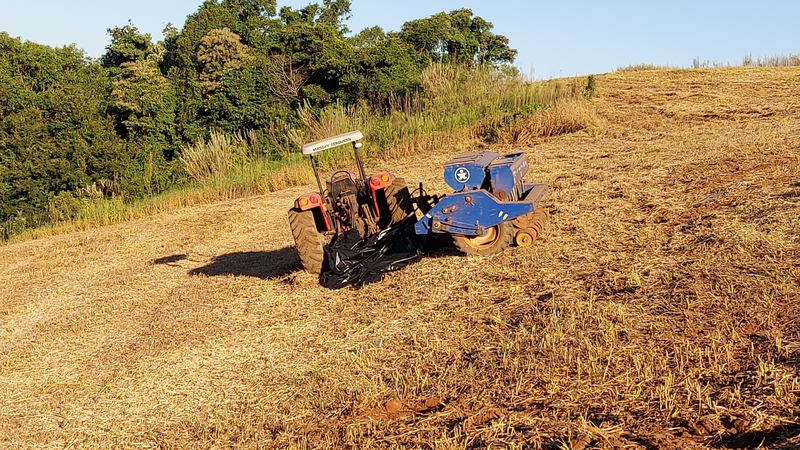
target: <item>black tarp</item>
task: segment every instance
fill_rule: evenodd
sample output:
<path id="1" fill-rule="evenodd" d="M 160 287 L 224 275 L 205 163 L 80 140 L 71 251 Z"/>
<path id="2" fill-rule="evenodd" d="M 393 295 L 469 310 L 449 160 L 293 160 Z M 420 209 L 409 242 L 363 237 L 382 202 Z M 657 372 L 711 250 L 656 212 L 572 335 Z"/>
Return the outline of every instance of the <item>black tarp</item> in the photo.
<path id="1" fill-rule="evenodd" d="M 422 259 L 423 251 L 421 242 L 414 232 L 414 215 L 405 220 L 365 239 L 355 229 L 338 236 L 324 249 L 327 263 L 320 277 L 320 283 L 330 289 L 338 289 L 351 285 L 358 287 L 382 280 L 385 273 L 399 269 Z"/>

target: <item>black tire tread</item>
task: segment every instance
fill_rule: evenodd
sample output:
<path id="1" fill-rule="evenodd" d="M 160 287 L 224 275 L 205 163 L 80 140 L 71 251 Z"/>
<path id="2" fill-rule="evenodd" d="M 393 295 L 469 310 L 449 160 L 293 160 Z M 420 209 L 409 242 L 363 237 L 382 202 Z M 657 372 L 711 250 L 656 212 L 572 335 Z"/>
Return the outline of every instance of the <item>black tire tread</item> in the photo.
<path id="1" fill-rule="evenodd" d="M 288 215 L 289 222 L 296 245 L 296 247 L 302 265 L 306 271 L 315 274 L 321 273 L 324 260 L 324 252 L 325 238 L 323 234 L 317 231 L 313 211 L 304 211 L 294 208 L 289 210 Z"/>
<path id="2" fill-rule="evenodd" d="M 397 224 L 413 213 L 413 204 L 411 196 L 404 178 L 395 178 L 391 185 L 387 186 L 384 190 L 388 210 L 391 216 L 391 221 L 389 225 Z"/>

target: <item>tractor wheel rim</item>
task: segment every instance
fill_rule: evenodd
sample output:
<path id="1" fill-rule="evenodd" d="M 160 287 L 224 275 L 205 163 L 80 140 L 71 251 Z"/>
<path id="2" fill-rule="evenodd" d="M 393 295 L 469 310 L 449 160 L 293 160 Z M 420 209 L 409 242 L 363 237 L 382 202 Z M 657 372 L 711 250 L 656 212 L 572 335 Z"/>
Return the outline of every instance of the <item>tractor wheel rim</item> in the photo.
<path id="1" fill-rule="evenodd" d="M 468 242 L 474 247 L 478 248 L 492 245 L 496 241 L 499 234 L 498 233 L 497 227 L 492 227 L 486 230 L 483 235 L 474 237 L 468 239 Z"/>

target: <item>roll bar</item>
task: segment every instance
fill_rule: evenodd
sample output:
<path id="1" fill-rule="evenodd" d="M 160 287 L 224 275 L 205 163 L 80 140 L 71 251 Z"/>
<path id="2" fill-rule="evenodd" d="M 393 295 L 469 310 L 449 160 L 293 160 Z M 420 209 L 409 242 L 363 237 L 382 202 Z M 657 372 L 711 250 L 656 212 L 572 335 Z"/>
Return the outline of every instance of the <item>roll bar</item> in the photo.
<path id="1" fill-rule="evenodd" d="M 323 151 L 349 143 L 355 143 L 363 138 L 363 133 L 357 130 L 351 132 L 340 134 L 336 136 L 305 144 L 301 148 L 302 154 L 305 155 L 313 156 Z"/>
<path id="2" fill-rule="evenodd" d="M 318 168 L 314 156 L 326 150 L 350 143 L 352 144 L 356 163 L 362 182 L 366 183 L 366 175 L 360 153 L 358 150 L 362 145 L 360 141 L 363 137 L 363 133 L 358 130 L 341 134 L 328 138 L 305 144 L 301 148 L 302 154 L 310 157 L 311 163 L 317 183 L 320 195 L 325 198 L 322 182 L 319 176 Z"/>

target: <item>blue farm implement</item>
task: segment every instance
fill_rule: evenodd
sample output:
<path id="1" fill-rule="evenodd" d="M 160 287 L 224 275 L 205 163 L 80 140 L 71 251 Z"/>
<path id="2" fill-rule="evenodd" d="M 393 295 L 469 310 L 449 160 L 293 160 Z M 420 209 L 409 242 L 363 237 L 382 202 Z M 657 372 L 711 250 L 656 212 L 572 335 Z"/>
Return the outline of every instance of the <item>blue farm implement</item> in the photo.
<path id="1" fill-rule="evenodd" d="M 525 184 L 522 179 L 528 171 L 528 163 L 524 152 L 502 155 L 492 152 L 484 151 L 458 155 L 445 164 L 444 173 L 445 182 L 455 191 L 438 199 L 415 225 L 415 234 L 446 233 L 451 234 L 457 248 L 468 255 L 488 255 L 500 252 L 513 243 L 522 246 L 528 246 L 540 235 L 549 216 L 545 208 L 537 207 L 547 190 L 547 184 Z"/>
<path id="2" fill-rule="evenodd" d="M 325 249 L 336 237 L 348 232 L 351 237 L 356 231 L 364 240 L 397 224 L 416 213 L 416 222 L 413 228 L 417 235 L 450 234 L 458 250 L 469 255 L 488 255 L 497 253 L 511 245 L 528 246 L 540 235 L 548 218 L 546 210 L 538 206 L 547 189 L 547 184 L 527 184 L 522 181 L 528 170 L 528 162 L 524 153 L 500 154 L 488 151 L 460 154 L 445 164 L 444 179 L 454 192 L 442 196 L 425 194 L 421 184 L 412 196 L 404 180 L 384 171 L 368 176 L 364 169 L 360 153 L 362 132 L 354 131 L 304 145 L 301 153 L 309 156 L 319 190 L 299 197 L 289 212 L 289 221 L 301 261 L 306 270 L 316 273 L 323 271 Z M 346 144 L 352 145 L 357 172 L 337 171 L 323 183 L 315 158 L 320 152 Z"/>

